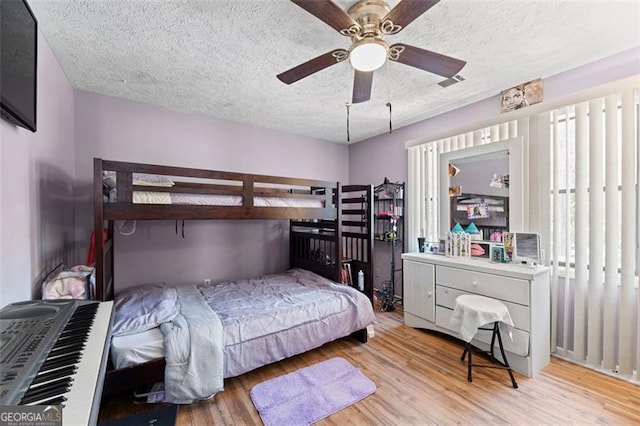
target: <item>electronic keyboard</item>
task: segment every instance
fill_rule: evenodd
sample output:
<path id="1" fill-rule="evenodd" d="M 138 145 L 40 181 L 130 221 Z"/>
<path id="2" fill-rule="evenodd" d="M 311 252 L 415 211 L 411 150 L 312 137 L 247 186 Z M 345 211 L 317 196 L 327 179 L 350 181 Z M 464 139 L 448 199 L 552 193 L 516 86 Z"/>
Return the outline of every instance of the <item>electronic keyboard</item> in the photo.
<path id="1" fill-rule="evenodd" d="M 108 356 L 113 316 L 113 301 L 103 302 L 72 300 L 48 300 L 11 303 L 0 310 L 0 405 L 58 405 L 62 407 L 62 424 L 85 425 L 96 425 Z"/>

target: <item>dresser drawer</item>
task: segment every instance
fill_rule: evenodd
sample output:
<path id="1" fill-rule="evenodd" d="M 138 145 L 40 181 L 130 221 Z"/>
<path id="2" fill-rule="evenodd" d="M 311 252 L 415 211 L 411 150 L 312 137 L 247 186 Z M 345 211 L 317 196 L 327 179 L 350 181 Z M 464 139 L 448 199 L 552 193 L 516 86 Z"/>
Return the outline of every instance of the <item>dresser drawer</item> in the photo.
<path id="1" fill-rule="evenodd" d="M 526 331 L 530 331 L 530 311 L 529 307 L 501 300 L 506 306 L 511 316 L 516 328 Z M 462 291 L 439 285 L 436 285 L 436 304 L 449 309 L 454 309 L 455 305 L 455 301 L 458 296 L 473 293 Z"/>
<path id="2" fill-rule="evenodd" d="M 504 349 L 511 353 L 522 356 L 529 356 L 529 333 L 525 331 L 515 328 L 512 333 L 513 340 L 505 333 L 501 333 Z M 436 306 L 436 325 L 451 331 L 454 335 L 458 336 L 459 330 L 451 326 L 449 323 L 453 310 L 445 308 L 440 306 Z M 490 346 L 492 332 L 485 330 L 479 330 L 473 340 L 474 341 L 478 340 Z M 499 354 L 497 338 L 494 346 Z"/>
<path id="3" fill-rule="evenodd" d="M 438 265 L 436 268 L 436 283 L 448 287 L 466 292 L 492 297 L 497 299 L 529 306 L 529 281 L 497 275 L 489 274 L 462 269 L 452 268 Z"/>

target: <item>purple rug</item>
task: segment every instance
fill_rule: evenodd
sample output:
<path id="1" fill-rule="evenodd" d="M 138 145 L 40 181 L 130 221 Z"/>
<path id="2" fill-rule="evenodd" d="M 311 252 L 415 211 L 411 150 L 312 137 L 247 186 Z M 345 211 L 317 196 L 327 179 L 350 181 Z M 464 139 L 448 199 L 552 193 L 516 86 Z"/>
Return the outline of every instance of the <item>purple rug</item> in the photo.
<path id="1" fill-rule="evenodd" d="M 281 426 L 310 425 L 355 403 L 374 393 L 377 389 L 375 384 L 343 358 L 336 357 L 276 378 L 265 381 L 254 386 L 250 392 L 251 398 L 263 421 L 266 426 Z"/>

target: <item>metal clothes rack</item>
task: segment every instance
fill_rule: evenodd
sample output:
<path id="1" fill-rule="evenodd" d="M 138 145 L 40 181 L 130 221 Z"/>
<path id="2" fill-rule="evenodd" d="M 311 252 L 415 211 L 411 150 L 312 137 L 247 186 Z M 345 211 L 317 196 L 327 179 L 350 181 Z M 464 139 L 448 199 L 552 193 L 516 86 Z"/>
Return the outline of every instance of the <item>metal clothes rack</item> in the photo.
<path id="1" fill-rule="evenodd" d="M 379 299 L 381 311 L 393 311 L 395 299 L 394 293 L 395 289 L 395 276 L 398 271 L 396 268 L 396 246 L 399 239 L 397 224 L 397 220 L 401 219 L 397 213 L 398 195 L 400 191 L 404 189 L 404 184 L 397 182 L 390 182 L 386 177 L 383 183 L 375 187 L 375 191 L 376 195 L 382 192 L 388 197 L 391 197 L 391 201 L 393 208 L 393 213 L 396 217 L 396 221 L 391 230 L 384 235 L 383 239 L 389 241 L 391 246 L 390 276 L 388 281 L 383 281 Z"/>

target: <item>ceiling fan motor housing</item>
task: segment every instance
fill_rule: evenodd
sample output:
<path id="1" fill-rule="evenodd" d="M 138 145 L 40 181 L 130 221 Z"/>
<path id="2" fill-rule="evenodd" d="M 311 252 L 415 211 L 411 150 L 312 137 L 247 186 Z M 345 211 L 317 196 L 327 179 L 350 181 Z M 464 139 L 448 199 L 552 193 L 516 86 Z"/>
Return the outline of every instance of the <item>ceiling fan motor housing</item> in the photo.
<path id="1" fill-rule="evenodd" d="M 347 13 L 360 27 L 360 31 L 357 33 L 350 32 L 353 43 L 364 38 L 373 37 L 378 38 L 383 36 L 380 24 L 382 18 L 388 14 L 390 10 L 386 3 L 381 0 L 360 0 L 350 7 Z"/>
<path id="2" fill-rule="evenodd" d="M 360 0 L 352 6 L 348 11 L 348 15 L 357 23 L 358 31 L 350 31 L 349 34 L 353 42 L 349 50 L 349 59 L 352 65 L 356 70 L 368 72 L 379 68 L 385 61 L 388 56 L 389 50 L 389 46 L 383 39 L 383 34 L 380 23 L 383 17 L 389 13 L 390 9 L 382 0 Z"/>

